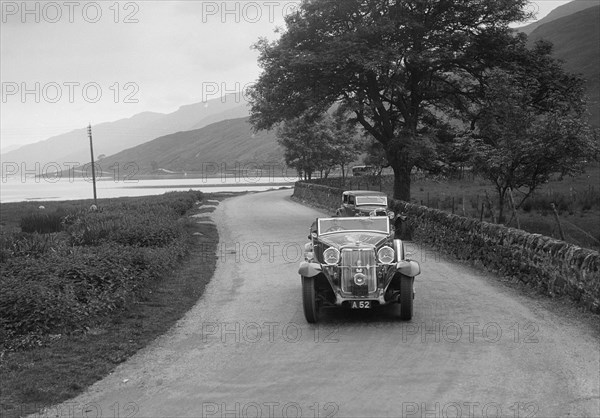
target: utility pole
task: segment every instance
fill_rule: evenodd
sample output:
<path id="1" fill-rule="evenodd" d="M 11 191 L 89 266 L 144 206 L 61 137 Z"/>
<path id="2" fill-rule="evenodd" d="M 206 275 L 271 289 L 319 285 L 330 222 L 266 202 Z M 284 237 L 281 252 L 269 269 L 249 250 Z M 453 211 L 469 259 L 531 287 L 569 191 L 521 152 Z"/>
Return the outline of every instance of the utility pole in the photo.
<path id="1" fill-rule="evenodd" d="M 94 204 L 97 208 L 97 200 L 96 185 L 95 170 L 94 157 L 93 148 L 92 137 L 92 133 L 91 122 L 88 126 L 88 135 L 90 143 L 91 163 L 92 170 L 93 188 Z"/>

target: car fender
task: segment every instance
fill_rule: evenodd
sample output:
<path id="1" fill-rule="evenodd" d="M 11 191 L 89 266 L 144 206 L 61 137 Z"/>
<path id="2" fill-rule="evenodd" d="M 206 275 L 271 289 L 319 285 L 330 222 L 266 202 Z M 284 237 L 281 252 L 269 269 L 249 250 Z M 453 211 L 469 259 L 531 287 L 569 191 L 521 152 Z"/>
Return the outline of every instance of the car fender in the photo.
<path id="1" fill-rule="evenodd" d="M 299 272 L 300 275 L 304 277 L 312 277 L 316 276 L 322 272 L 321 265 L 317 263 L 312 263 L 305 261 L 300 263 Z"/>
<path id="2" fill-rule="evenodd" d="M 420 266 L 418 262 L 411 260 L 402 260 L 396 263 L 396 268 L 398 272 L 406 276 L 414 277 L 420 274 Z"/>

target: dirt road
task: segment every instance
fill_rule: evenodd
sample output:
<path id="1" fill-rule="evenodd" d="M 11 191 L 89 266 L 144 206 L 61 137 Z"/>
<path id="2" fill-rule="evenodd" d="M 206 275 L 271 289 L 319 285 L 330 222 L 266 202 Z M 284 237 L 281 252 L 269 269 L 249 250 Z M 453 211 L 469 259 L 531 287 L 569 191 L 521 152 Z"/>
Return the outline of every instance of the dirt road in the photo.
<path id="1" fill-rule="evenodd" d="M 291 190 L 237 196 L 223 202 L 212 215 L 220 230 L 219 266 L 204 296 L 177 326 L 76 399 L 52 409 L 56 413 L 73 412 L 77 416 L 179 416 L 232 417 L 236 416 L 339 417 L 432 417 L 507 416 L 511 417 L 600 416 L 600 364 L 598 331 L 589 322 L 559 315 L 547 301 L 537 301 L 476 270 L 412 246 L 423 270 L 416 280 L 415 316 L 411 322 L 400 322 L 398 306 L 366 312 L 328 310 L 317 327 L 308 325 L 303 317 L 300 281 L 296 270 L 312 219 L 324 214 L 290 201 Z"/>

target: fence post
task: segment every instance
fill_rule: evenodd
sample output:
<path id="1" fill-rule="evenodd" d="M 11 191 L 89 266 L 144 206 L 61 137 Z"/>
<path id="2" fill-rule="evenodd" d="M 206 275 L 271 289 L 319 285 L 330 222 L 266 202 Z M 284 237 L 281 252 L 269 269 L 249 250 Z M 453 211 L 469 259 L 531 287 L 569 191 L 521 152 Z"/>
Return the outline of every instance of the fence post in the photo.
<path id="1" fill-rule="evenodd" d="M 551 207 L 553 211 L 556 222 L 558 227 L 561 240 L 565 241 L 565 237 L 563 229 L 559 219 L 559 216 L 554 203 L 551 203 Z"/>
<path id="2" fill-rule="evenodd" d="M 487 190 L 485 192 L 486 199 L 492 216 L 492 220 L 495 225 L 497 222 L 495 212 L 493 208 L 493 206 Z"/>

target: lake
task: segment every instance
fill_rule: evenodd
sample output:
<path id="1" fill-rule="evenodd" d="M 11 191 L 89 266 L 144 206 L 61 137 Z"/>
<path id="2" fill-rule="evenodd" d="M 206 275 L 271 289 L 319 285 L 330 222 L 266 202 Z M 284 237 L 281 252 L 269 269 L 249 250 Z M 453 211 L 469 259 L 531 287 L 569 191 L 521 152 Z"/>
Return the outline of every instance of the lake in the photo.
<path id="1" fill-rule="evenodd" d="M 210 193 L 215 192 L 228 192 L 261 191 L 283 187 L 291 187 L 297 179 L 288 177 L 266 177 L 262 178 L 258 177 L 236 178 L 183 178 L 120 180 L 104 179 L 96 181 L 97 199 L 131 196 L 157 195 L 172 191 L 186 191 L 192 189 Z M 80 178 L 57 178 L 43 177 L 23 179 L 4 177 L 0 184 L 0 203 L 27 201 L 46 201 L 86 199 L 93 198 L 93 185 L 91 180 Z"/>

